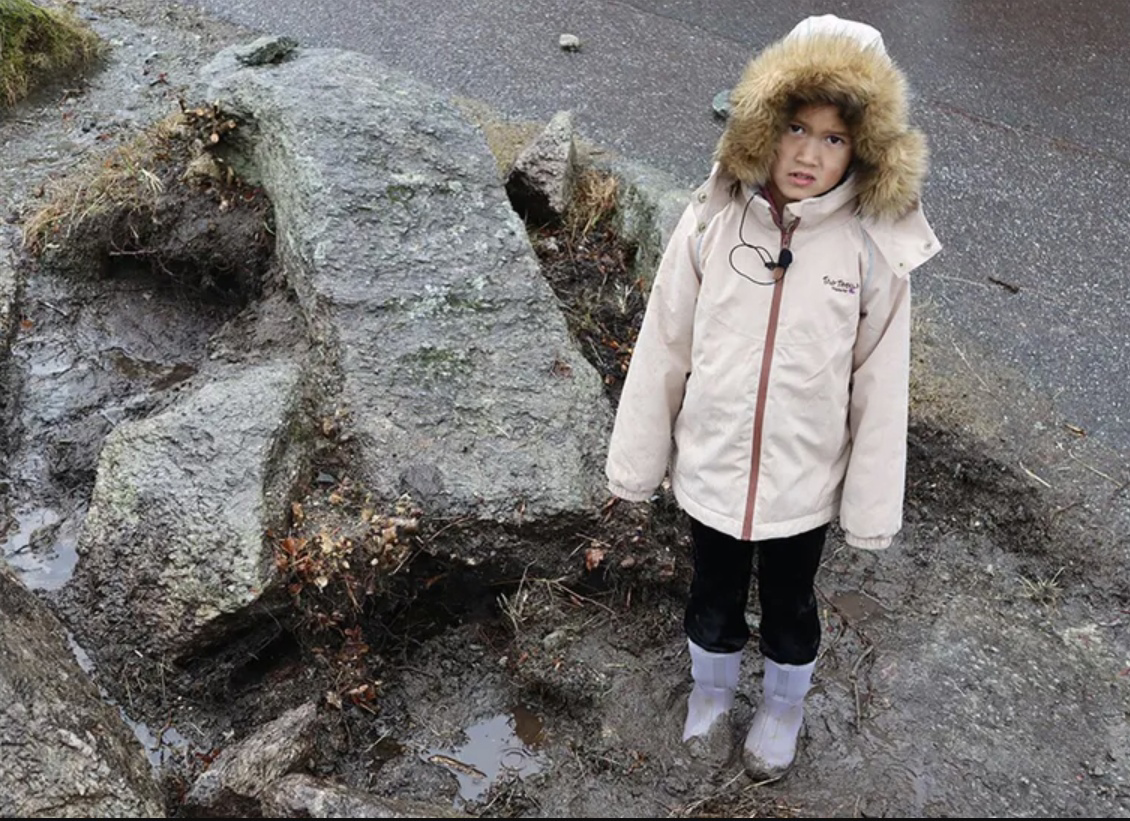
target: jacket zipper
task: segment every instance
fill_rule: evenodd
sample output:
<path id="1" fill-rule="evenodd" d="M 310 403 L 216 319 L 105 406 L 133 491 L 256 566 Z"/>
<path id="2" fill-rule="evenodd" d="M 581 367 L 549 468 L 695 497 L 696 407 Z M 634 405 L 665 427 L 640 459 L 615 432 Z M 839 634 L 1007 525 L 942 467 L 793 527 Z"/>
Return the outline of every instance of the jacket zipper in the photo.
<path id="1" fill-rule="evenodd" d="M 741 539 L 750 542 L 759 480 L 764 417 L 781 303 L 782 302 L 785 270 L 779 267 L 774 269 L 775 281 L 763 353 L 757 393 L 752 440 L 750 477 Z M 781 232 L 781 251 L 788 249 L 793 235 L 800 221 L 798 216 L 787 229 L 782 227 L 780 217 L 775 207 L 771 205 L 774 217 Z"/>

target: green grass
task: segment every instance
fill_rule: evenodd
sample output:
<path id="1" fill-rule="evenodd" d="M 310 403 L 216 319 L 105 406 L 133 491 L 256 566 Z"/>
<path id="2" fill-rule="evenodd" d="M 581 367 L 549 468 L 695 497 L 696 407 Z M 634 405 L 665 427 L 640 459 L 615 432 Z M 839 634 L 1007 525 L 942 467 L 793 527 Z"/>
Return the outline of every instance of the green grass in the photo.
<path id="1" fill-rule="evenodd" d="M 54 79 L 70 71 L 88 65 L 98 57 L 101 51 L 100 40 L 69 11 L 48 9 L 26 0 L 0 0 L 0 109 L 13 105 L 25 97 L 37 84 Z"/>

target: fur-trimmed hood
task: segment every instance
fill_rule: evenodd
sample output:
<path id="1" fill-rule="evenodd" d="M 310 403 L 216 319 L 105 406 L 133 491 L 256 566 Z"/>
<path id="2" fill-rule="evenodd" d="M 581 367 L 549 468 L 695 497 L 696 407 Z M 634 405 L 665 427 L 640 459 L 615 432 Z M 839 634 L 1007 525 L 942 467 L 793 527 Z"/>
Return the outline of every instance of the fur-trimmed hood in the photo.
<path id="1" fill-rule="evenodd" d="M 777 141 L 788 125 L 789 101 L 841 101 L 860 112 L 861 119 L 853 134 L 854 165 L 853 172 L 862 215 L 877 219 L 897 219 L 916 207 L 929 160 L 924 136 L 908 124 L 907 80 L 884 51 L 878 32 L 869 27 L 830 17 L 806 20 L 792 34 L 767 48 L 751 61 L 731 95 L 731 114 L 714 156 L 723 171 L 747 184 L 760 185 L 768 180 Z M 871 41 L 844 26 L 855 26 L 873 33 Z M 812 26 L 830 19 L 840 26 Z"/>

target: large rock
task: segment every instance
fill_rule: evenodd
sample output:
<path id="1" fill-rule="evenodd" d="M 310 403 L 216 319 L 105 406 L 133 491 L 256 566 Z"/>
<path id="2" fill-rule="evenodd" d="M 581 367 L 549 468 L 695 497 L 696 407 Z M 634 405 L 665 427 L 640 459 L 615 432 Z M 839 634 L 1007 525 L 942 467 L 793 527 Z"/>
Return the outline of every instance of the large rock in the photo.
<path id="1" fill-rule="evenodd" d="M 299 50 L 278 65 L 244 67 L 229 48 L 204 69 L 198 97 L 217 102 L 244 120 L 245 140 L 234 159 L 264 186 L 275 204 L 279 254 L 315 333 L 340 369 L 340 398 L 351 412 L 362 476 L 376 493 L 389 499 L 410 492 L 431 515 L 468 515 L 500 521 L 540 519 L 590 510 L 603 491 L 601 469 L 611 413 L 597 376 L 570 339 L 554 296 L 540 272 L 523 226 L 508 203 L 483 136 L 450 103 L 431 90 L 360 55 L 330 50 Z"/>
<path id="2" fill-rule="evenodd" d="M 240 742 L 223 751 L 193 786 L 186 797 L 184 807 L 188 813 L 205 817 L 250 817 L 259 806 L 258 796 L 271 784 L 292 770 L 304 764 L 313 750 L 315 737 L 313 731 L 317 716 L 316 704 L 308 703 L 285 713 Z"/>
<path id="3" fill-rule="evenodd" d="M 455 812 L 450 807 L 377 796 L 339 784 L 301 774 L 293 774 L 280 779 L 262 794 L 262 812 L 264 817 L 283 818 L 466 818 L 471 816 Z"/>
<path id="4" fill-rule="evenodd" d="M 169 408 L 149 418 L 120 425 L 105 439 L 89 510 L 79 541 L 80 560 L 66 593 L 71 610 L 82 616 L 72 622 L 82 633 L 95 636 L 100 656 L 112 650 L 138 649 L 176 657 L 232 628 L 275 578 L 274 554 L 265 536 L 268 529 L 281 527 L 311 439 L 303 428 L 302 382 L 298 365 L 283 361 L 231 369 L 178 398 Z"/>
<path id="5" fill-rule="evenodd" d="M 520 153 L 508 175 L 506 189 L 511 203 L 520 216 L 537 225 L 557 224 L 566 216 L 573 197 L 577 171 L 573 124 L 571 112 L 562 110 L 555 115 L 541 134 Z"/>
<path id="6" fill-rule="evenodd" d="M 115 710 L 102 701 L 97 690 L 71 654 L 63 628 L 42 603 L 23 587 L 4 563 L 0 561 L 0 747 L 0 814 L 4 817 L 164 817 L 162 801 L 149 764 L 137 741 Z"/>
<path id="7" fill-rule="evenodd" d="M 680 183 L 667 173 L 642 164 L 613 158 L 598 165 L 605 171 L 616 176 L 620 181 L 617 206 L 617 232 L 622 239 L 636 244 L 637 248 L 633 266 L 633 273 L 644 280 L 649 289 L 672 233 L 684 211 L 691 201 L 692 189 Z"/>

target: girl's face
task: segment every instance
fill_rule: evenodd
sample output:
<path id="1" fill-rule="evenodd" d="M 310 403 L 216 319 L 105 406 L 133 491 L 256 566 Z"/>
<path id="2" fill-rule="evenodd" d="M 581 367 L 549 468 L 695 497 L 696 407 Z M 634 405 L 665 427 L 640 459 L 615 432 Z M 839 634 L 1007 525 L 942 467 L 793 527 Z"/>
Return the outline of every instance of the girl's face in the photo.
<path id="1" fill-rule="evenodd" d="M 850 132 L 833 104 L 814 104 L 800 107 L 779 139 L 775 156 L 771 168 L 769 186 L 778 207 L 800 200 L 819 196 L 834 188 L 843 178 L 853 157 Z"/>

